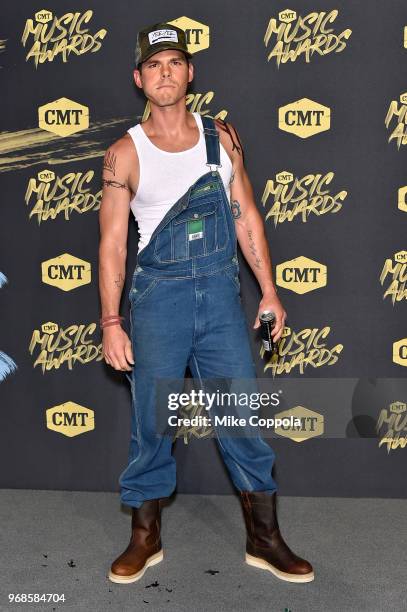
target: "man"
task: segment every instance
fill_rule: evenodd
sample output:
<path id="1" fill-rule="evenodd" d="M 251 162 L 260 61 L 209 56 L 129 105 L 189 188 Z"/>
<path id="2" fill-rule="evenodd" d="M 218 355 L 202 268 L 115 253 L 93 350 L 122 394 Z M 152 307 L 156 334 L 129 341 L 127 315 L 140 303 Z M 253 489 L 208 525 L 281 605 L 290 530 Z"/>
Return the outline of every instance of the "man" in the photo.
<path id="1" fill-rule="evenodd" d="M 108 577 L 116 583 L 131 583 L 141 578 L 147 568 L 163 559 L 160 533 L 162 501 L 175 490 L 175 461 L 171 454 L 172 440 L 167 436 L 156 436 L 154 383 L 161 378 L 182 379 L 187 365 L 199 380 L 215 378 L 254 379 L 256 375 L 246 322 L 239 293 L 237 241 L 260 285 L 263 294 L 257 313 L 270 309 L 277 315 L 272 341 L 277 342 L 281 336 L 286 316 L 273 282 L 270 257 L 262 219 L 255 205 L 253 191 L 243 163 L 243 148 L 236 130 L 231 124 L 187 112 L 185 94 L 194 74 L 183 30 L 164 22 L 144 29 L 138 33 L 134 79 L 149 100 L 151 113 L 146 121 L 133 127 L 106 151 L 103 172 L 103 194 L 100 212 L 99 278 L 102 308 L 103 350 L 105 361 L 116 370 L 128 372 L 132 395 L 132 430 L 127 467 L 120 476 L 121 502 L 132 507 L 132 535 L 128 547 L 112 564 Z M 253 436 L 223 437 L 215 426 L 219 449 L 239 494 L 247 529 L 246 562 L 270 571 L 283 580 L 306 583 L 314 578 L 311 564 L 293 553 L 281 537 L 276 516 L 276 484 L 271 475 L 275 453 L 256 431 Z M 136 266 L 129 295 L 130 307 L 131 339 L 121 327 L 119 311 L 121 292 L 124 285 L 129 206 L 139 224 L 140 240 Z M 260 327 L 258 315 L 253 327 Z"/>

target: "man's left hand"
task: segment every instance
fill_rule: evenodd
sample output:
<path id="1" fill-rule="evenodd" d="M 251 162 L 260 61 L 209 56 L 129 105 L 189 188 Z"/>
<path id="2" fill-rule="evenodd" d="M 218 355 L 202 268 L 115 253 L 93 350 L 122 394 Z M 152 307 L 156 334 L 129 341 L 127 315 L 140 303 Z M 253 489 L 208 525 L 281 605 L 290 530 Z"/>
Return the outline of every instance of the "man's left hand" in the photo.
<path id="1" fill-rule="evenodd" d="M 257 329 L 260 325 L 259 314 L 265 311 L 273 311 L 276 317 L 275 325 L 272 332 L 273 343 L 276 343 L 280 339 L 283 332 L 287 315 L 276 293 L 265 293 L 259 305 L 258 313 L 256 319 L 253 329 Z"/>

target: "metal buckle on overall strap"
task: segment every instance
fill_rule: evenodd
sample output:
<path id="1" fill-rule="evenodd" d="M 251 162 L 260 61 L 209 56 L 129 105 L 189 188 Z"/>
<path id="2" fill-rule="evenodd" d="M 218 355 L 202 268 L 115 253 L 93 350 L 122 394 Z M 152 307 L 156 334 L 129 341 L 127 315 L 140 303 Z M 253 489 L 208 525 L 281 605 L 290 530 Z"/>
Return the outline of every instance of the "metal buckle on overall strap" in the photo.
<path id="1" fill-rule="evenodd" d="M 206 134 L 211 137 L 216 136 L 219 140 L 219 136 L 216 128 L 212 128 L 203 126 L 203 133 Z M 214 172 L 219 168 L 222 167 L 222 163 L 216 164 L 207 162 L 206 165 L 209 166 L 211 171 Z"/>

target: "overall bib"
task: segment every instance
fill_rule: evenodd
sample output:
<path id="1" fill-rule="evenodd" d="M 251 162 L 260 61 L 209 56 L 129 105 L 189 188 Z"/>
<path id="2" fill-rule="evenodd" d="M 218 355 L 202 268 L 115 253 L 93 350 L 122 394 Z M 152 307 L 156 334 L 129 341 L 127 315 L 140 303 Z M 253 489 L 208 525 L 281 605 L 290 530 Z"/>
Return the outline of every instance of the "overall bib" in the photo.
<path id="1" fill-rule="evenodd" d="M 173 205 L 155 229 L 147 245 L 139 252 L 129 294 L 131 339 L 135 364 L 130 375 L 126 374 L 131 386 L 132 397 L 131 436 L 127 466 L 119 478 L 121 502 L 138 508 L 146 500 L 170 496 L 176 485 L 176 465 L 172 453 L 173 440 L 166 436 L 157 436 L 155 421 L 155 381 L 161 379 L 183 379 L 188 365 L 195 380 L 229 377 L 256 379 L 255 366 L 250 346 L 247 323 L 241 302 L 235 224 L 221 177 L 217 169 L 220 165 L 219 137 L 213 119 L 203 116 L 208 172 L 202 175 Z M 246 437 L 223 437 L 214 426 L 219 450 L 236 488 L 242 491 L 264 491 L 271 494 L 278 488 L 271 474 L 275 456 L 274 451 L 261 437 L 260 432 Z"/>

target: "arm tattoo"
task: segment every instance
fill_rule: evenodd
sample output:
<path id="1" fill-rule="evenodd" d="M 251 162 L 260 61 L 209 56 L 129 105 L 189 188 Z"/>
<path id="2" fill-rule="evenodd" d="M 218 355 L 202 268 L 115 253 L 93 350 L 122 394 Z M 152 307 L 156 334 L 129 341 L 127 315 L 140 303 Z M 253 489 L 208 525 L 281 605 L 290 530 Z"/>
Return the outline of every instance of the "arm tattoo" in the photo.
<path id="1" fill-rule="evenodd" d="M 116 155 L 108 150 L 106 153 L 104 158 L 103 169 L 112 172 L 114 176 L 115 174 L 116 160 Z"/>
<path id="2" fill-rule="evenodd" d="M 236 130 L 233 128 L 234 133 L 235 133 L 238 144 L 236 144 L 236 143 L 231 132 L 229 128 L 229 126 L 224 119 L 217 119 L 217 125 L 224 131 L 226 131 L 231 139 L 233 147 L 232 146 L 232 151 L 236 149 L 239 155 L 241 154 L 244 162 L 244 153 L 241 141 L 240 140 Z"/>
<path id="3" fill-rule="evenodd" d="M 229 185 L 232 183 L 235 177 L 235 171 L 233 171 L 229 182 Z"/>
<path id="4" fill-rule="evenodd" d="M 241 215 L 240 204 L 237 200 L 233 200 L 231 203 L 230 208 L 231 208 L 232 216 L 236 219 L 240 217 Z"/>
<path id="5" fill-rule="evenodd" d="M 130 191 L 129 187 L 126 185 L 113 180 L 103 179 L 102 180 L 102 184 L 106 186 L 111 186 L 113 187 L 126 189 Z"/>
<path id="6" fill-rule="evenodd" d="M 249 247 L 251 252 L 255 259 L 255 264 L 257 268 L 262 269 L 261 260 L 258 256 L 255 244 L 254 243 L 252 230 L 248 230 L 249 243 Z"/>
<path id="7" fill-rule="evenodd" d="M 118 289 L 122 289 L 122 288 L 124 284 L 124 278 L 121 273 L 119 273 L 118 278 L 114 280 L 114 282 Z"/>

